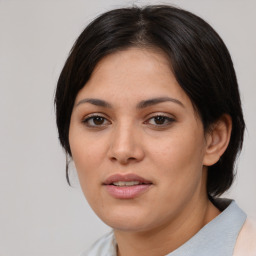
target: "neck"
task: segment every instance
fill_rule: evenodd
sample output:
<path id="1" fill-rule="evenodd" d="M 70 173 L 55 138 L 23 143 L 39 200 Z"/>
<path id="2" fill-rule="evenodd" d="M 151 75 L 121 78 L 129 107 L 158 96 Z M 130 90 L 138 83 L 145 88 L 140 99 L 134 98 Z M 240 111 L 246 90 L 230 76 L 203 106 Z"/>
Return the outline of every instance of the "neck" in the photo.
<path id="1" fill-rule="evenodd" d="M 131 232 L 116 230 L 114 231 L 116 239 L 118 246 L 118 256 L 126 256 L 130 255 L 139 256 L 150 255 L 154 256 L 165 255 L 173 251 L 179 247 L 187 241 L 193 236 L 204 226 L 218 215 L 220 212 L 206 197 L 203 203 L 199 204 L 194 204 L 194 200 L 189 204 L 187 209 L 180 213 L 176 219 L 172 220 L 168 223 L 164 223 L 163 225 L 152 230 L 148 230 L 139 232 Z"/>

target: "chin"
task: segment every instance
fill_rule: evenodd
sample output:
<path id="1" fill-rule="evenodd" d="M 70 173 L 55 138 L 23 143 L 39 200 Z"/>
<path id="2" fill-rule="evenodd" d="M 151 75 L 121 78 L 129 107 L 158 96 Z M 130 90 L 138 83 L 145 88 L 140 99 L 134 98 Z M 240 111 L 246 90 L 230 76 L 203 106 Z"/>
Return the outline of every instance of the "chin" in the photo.
<path id="1" fill-rule="evenodd" d="M 141 212 L 140 210 L 136 209 L 125 209 L 125 207 L 120 211 L 114 210 L 114 209 L 107 213 L 103 213 L 98 215 L 103 222 L 115 230 L 117 230 L 127 232 L 141 232 L 149 230 L 157 226 L 155 222 L 152 218 L 152 213 Z M 151 218 L 148 217 L 151 216 Z"/>

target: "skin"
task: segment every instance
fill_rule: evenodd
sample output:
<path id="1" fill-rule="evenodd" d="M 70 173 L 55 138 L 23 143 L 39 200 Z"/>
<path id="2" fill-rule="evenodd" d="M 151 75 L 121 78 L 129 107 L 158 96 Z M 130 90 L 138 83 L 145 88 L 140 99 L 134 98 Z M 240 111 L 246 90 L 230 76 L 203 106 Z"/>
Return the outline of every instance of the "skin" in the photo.
<path id="1" fill-rule="evenodd" d="M 150 255 L 155 256 L 164 255 L 176 249 L 188 240 L 206 224 L 221 212 L 208 200 L 206 188 L 207 165 L 215 164 L 227 146 L 231 129 L 230 119 L 226 117 L 219 121 L 209 133 L 204 131 L 202 123 L 194 109 L 190 100 L 177 82 L 170 68 L 170 63 L 161 52 L 148 49 L 130 48 L 110 55 L 101 60 L 96 67 L 90 79 L 77 95 L 71 117 L 69 138 L 72 156 L 76 166 L 81 186 L 85 196 L 95 213 L 108 225 L 114 229 L 118 247 L 118 255 Z M 113 198 L 102 184 L 111 174 L 124 174 L 133 173 L 153 182 L 149 189 L 134 199 L 119 199 Z M 175 100 L 153 104 L 138 108 L 138 104 L 151 98 L 168 97 Z M 99 106 L 97 102 L 87 101 L 92 98 L 106 101 L 106 106 Z M 156 116 L 163 116 L 159 121 Z M 101 118 L 92 117 L 93 114 Z"/>

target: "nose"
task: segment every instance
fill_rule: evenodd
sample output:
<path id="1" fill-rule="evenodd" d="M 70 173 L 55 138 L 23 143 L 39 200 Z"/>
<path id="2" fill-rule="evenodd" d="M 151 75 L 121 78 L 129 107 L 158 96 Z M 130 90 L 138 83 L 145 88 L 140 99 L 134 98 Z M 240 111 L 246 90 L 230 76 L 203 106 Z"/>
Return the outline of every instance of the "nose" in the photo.
<path id="1" fill-rule="evenodd" d="M 108 155 L 111 160 L 111 161 L 115 161 L 121 163 L 119 164 L 125 165 L 131 162 L 137 162 L 141 161 L 144 157 L 145 156 L 142 143 L 142 139 L 140 133 L 137 128 L 132 126 L 133 125 L 120 125 L 114 129 L 112 134 Z"/>

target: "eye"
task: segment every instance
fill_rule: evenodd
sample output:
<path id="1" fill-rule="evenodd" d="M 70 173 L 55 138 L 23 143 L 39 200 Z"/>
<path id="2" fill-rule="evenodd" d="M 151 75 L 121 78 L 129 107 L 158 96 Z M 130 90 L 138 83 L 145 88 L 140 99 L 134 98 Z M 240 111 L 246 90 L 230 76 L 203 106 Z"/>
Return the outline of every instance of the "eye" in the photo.
<path id="1" fill-rule="evenodd" d="M 108 121 L 105 117 L 98 115 L 93 115 L 88 117 L 87 117 L 82 121 L 86 126 L 91 127 L 103 127 L 108 125 L 109 123 L 110 125 L 110 121 Z"/>
<path id="2" fill-rule="evenodd" d="M 164 115 L 157 115 L 155 116 L 154 116 L 147 120 L 146 123 L 151 124 L 149 125 L 160 126 L 165 126 L 169 125 L 173 122 L 176 121 L 172 118 Z"/>

